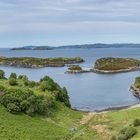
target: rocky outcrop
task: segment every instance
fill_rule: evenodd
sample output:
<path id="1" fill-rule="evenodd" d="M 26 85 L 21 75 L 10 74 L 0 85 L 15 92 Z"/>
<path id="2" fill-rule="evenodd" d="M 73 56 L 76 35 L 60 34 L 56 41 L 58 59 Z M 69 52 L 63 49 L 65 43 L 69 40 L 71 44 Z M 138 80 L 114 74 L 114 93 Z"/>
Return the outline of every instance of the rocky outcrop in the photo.
<path id="1" fill-rule="evenodd" d="M 134 96 L 140 99 L 140 89 L 135 87 L 133 84 L 130 88 L 130 90 Z"/>

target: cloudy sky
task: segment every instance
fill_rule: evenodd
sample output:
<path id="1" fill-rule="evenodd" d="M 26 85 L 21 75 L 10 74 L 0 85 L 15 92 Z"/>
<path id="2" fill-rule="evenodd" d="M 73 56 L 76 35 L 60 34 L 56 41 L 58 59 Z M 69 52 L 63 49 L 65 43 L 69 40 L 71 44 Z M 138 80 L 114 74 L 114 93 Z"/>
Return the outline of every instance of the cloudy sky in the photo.
<path id="1" fill-rule="evenodd" d="M 97 43 L 125 43 L 129 42 L 136 43 L 140 43 L 140 0 L 0 0 L 0 47 L 18 47 L 26 45 L 53 45 L 57 46 L 59 45 L 74 44 Z"/>

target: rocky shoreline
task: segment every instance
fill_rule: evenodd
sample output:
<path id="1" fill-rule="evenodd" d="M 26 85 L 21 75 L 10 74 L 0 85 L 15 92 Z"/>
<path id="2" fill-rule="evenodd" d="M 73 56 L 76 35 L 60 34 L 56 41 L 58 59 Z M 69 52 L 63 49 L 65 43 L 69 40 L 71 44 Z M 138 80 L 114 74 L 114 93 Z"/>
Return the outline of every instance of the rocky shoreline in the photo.
<path id="1" fill-rule="evenodd" d="M 135 87 L 133 84 L 130 88 L 130 90 L 134 96 L 140 99 L 140 89 Z"/>
<path id="2" fill-rule="evenodd" d="M 140 107 L 140 103 L 136 103 L 138 104 L 134 104 L 125 106 L 111 107 L 105 109 L 97 110 L 90 111 L 82 109 L 72 108 L 72 109 L 76 111 L 90 113 L 91 112 L 92 113 L 93 112 L 98 114 L 99 113 L 103 113 L 111 111 L 117 111 L 126 110 L 134 108 Z"/>
<path id="3" fill-rule="evenodd" d="M 132 67 L 127 69 L 113 70 L 101 70 L 93 68 L 92 71 L 92 72 L 102 74 L 106 74 L 119 73 L 128 72 L 133 71 L 140 70 L 140 66 L 136 67 Z"/>
<path id="4" fill-rule="evenodd" d="M 69 74 L 73 74 L 84 73 L 88 73 L 92 71 L 90 70 L 68 70 L 64 73 Z"/>

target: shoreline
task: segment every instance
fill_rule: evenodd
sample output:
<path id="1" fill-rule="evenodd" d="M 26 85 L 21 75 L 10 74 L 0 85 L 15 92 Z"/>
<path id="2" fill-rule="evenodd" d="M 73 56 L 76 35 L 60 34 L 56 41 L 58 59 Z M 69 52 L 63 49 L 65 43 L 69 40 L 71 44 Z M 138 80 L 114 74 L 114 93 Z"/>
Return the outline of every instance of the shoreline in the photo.
<path id="1" fill-rule="evenodd" d="M 118 73 L 122 73 L 134 71 L 140 70 L 140 66 L 136 67 L 134 67 L 126 69 L 114 70 L 101 70 L 93 68 L 91 71 L 95 73 L 102 74 L 109 74 Z"/>
<path id="2" fill-rule="evenodd" d="M 86 111 L 74 108 L 71 108 L 72 110 L 80 112 L 91 113 L 100 114 L 110 112 L 120 111 L 132 109 L 139 107 L 140 107 L 140 103 L 136 103 L 136 104 L 124 106 L 116 107 L 112 107 L 100 110 L 88 111 L 84 110 Z"/>

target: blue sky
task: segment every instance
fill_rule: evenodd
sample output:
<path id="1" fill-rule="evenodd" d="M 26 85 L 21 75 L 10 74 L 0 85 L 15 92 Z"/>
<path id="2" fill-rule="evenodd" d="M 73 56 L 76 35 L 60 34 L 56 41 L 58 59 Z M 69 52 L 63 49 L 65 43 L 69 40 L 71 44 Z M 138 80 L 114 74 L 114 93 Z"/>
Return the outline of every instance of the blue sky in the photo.
<path id="1" fill-rule="evenodd" d="M 140 43 L 140 0 L 0 0 L 0 47 L 18 47 L 26 45 L 49 45 L 54 46 L 71 44 L 106 43 Z"/>

